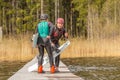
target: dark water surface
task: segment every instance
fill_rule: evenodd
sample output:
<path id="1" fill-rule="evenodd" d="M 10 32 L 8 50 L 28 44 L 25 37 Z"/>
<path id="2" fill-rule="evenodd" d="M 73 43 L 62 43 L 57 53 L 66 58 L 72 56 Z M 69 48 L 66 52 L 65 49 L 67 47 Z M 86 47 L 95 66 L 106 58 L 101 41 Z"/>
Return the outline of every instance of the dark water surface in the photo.
<path id="1" fill-rule="evenodd" d="M 22 67 L 23 67 L 23 65 L 27 62 L 15 61 L 11 62 L 5 61 L 1 62 L 0 63 L 0 80 L 6 80 L 11 76 Z"/>
<path id="2" fill-rule="evenodd" d="M 66 59 L 62 59 L 62 60 L 68 67 L 71 71 L 72 72 L 77 75 L 81 77 L 85 80 L 120 80 L 120 57 L 106 57 L 102 58 L 104 57 L 100 58 L 102 57 L 98 58 L 94 58 L 90 57 L 91 58 L 82 58 Z"/>
<path id="3" fill-rule="evenodd" d="M 67 65 L 71 72 L 72 72 L 76 75 L 80 76 L 81 77 L 85 79 L 83 80 L 120 80 L 120 57 L 114 57 L 94 58 L 90 57 L 88 58 L 75 58 L 69 59 L 65 58 L 67 59 L 62 59 L 63 62 Z M 0 80 L 6 80 L 22 67 L 29 61 L 27 61 L 23 62 L 19 61 L 10 62 L 6 61 L 2 62 L 0 62 Z"/>

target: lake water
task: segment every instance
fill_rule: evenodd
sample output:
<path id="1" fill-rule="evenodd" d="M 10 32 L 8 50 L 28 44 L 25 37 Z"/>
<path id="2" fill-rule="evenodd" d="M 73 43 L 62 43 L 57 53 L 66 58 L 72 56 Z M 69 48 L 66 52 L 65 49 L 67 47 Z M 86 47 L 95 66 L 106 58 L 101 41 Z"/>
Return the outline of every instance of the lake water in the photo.
<path id="1" fill-rule="evenodd" d="M 77 75 L 81 77 L 85 80 L 120 80 L 120 57 L 106 57 L 100 58 L 102 57 L 96 58 L 91 57 L 89 58 L 82 58 L 66 59 L 62 59 L 62 60 L 68 67 L 71 71 L 72 72 Z"/>
<path id="2" fill-rule="evenodd" d="M 0 80 L 6 80 L 18 70 L 27 62 L 15 61 L 11 62 L 5 61 L 1 62 L 0 63 Z"/>
<path id="3" fill-rule="evenodd" d="M 101 58 L 95 58 L 89 57 L 91 58 L 78 58 L 68 59 L 70 58 L 62 59 L 62 60 L 68 67 L 72 73 L 73 72 L 76 76 L 77 75 L 81 77 L 85 79 L 83 80 L 120 80 L 120 58 L 118 57 L 109 57 L 105 58 L 107 57 Z M 17 71 L 27 63 L 29 61 L 24 62 L 18 61 L 11 62 L 5 61 L 4 62 L 0 62 L 0 80 L 6 80 Z"/>

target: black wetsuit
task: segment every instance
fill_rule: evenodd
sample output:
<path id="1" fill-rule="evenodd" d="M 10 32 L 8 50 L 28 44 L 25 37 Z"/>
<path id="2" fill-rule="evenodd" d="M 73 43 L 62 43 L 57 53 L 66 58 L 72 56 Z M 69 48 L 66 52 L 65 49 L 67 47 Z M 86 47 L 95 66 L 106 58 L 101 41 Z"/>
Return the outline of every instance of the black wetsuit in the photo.
<path id="1" fill-rule="evenodd" d="M 53 57 L 52 53 L 50 40 L 46 38 L 43 38 L 39 36 L 37 42 L 39 52 L 38 59 L 38 66 L 42 65 L 43 61 L 44 52 L 44 48 L 45 48 L 48 54 L 50 65 L 50 66 L 54 65 L 53 61 Z M 49 35 L 47 36 L 51 36 L 52 35 L 53 25 L 52 23 L 48 23 L 49 29 Z M 37 27 L 37 29 L 38 29 L 38 28 Z M 38 33 L 38 30 L 37 31 Z"/>
<path id="2" fill-rule="evenodd" d="M 51 41 L 54 43 L 56 48 L 58 48 L 60 46 L 59 44 L 59 40 L 63 35 L 64 37 L 64 35 L 66 32 L 64 28 L 60 29 L 56 27 L 54 27 L 53 30 L 51 37 Z M 58 67 L 59 67 L 60 57 L 60 55 L 58 55 L 55 59 L 55 66 Z M 54 47 L 52 47 L 52 52 L 54 49 Z"/>

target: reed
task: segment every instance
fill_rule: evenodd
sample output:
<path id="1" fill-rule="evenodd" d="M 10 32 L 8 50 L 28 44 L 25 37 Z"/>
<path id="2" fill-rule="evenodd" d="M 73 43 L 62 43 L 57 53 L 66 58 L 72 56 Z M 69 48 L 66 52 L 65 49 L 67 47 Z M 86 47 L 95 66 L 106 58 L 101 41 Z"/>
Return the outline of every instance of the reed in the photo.
<path id="1" fill-rule="evenodd" d="M 108 39 L 96 40 L 92 40 L 92 41 L 80 39 L 81 38 L 77 38 L 75 39 L 71 39 L 71 45 L 63 52 L 61 57 L 63 58 L 67 58 L 82 57 L 115 57 L 120 56 L 120 46 L 119 44 L 120 40 L 119 38 L 113 39 Z"/>
<path id="2" fill-rule="evenodd" d="M 75 39 L 70 39 L 71 43 L 69 47 L 63 51 L 62 55 L 61 53 L 61 58 L 66 58 L 83 57 L 107 57 L 112 56 L 110 57 L 116 56 L 120 56 L 120 48 L 119 41 L 120 43 L 120 38 L 112 39 L 93 40 L 89 41 L 90 40 L 86 40 L 79 38 L 73 38 Z M 6 61 L 4 60 L 12 61 L 17 60 L 21 60 L 23 61 L 32 59 L 38 52 L 37 48 L 32 48 L 32 43 L 30 39 L 32 38 L 28 36 L 21 36 L 17 38 L 13 37 L 9 38 L 4 38 L 0 43 L 0 58 L 1 62 L 2 60 Z M 66 41 L 62 41 L 61 44 L 65 42 Z"/>
<path id="3" fill-rule="evenodd" d="M 34 56 L 35 56 L 34 52 L 35 54 L 37 50 L 33 49 L 31 45 L 32 45 L 30 39 L 30 37 L 26 36 L 17 36 L 17 38 L 13 37 L 8 38 L 4 38 L 0 43 L 0 60 L 5 60 L 6 61 L 7 60 L 12 61 L 16 60 L 20 60 L 24 61 L 25 60 L 29 60 Z"/>

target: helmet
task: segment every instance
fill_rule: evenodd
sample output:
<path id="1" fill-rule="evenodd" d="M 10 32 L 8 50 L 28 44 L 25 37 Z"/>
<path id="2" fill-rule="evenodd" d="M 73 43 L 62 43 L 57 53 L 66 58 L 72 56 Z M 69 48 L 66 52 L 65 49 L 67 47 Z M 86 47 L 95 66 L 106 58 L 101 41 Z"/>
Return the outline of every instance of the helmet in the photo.
<path id="1" fill-rule="evenodd" d="M 57 23 L 64 24 L 64 19 L 62 18 L 58 18 L 57 21 Z"/>
<path id="2" fill-rule="evenodd" d="M 44 20 L 48 19 L 48 14 L 41 14 L 40 19 Z"/>

